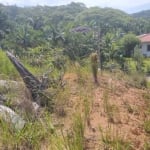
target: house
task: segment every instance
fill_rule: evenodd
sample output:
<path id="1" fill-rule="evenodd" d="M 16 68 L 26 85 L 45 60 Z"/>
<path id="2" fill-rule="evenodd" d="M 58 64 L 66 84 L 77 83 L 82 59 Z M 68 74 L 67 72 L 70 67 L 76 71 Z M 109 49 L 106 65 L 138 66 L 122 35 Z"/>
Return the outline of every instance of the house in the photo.
<path id="1" fill-rule="evenodd" d="M 141 42 L 141 50 L 142 54 L 146 57 L 150 57 L 150 33 L 146 34 L 140 35 L 138 37 Z"/>

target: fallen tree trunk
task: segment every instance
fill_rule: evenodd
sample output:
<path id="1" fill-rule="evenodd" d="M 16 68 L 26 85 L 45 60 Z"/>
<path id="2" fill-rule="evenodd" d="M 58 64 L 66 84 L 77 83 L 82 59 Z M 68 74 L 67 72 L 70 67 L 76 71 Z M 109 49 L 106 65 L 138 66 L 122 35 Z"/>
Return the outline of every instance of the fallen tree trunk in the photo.
<path id="1" fill-rule="evenodd" d="M 31 73 L 14 57 L 16 56 L 14 56 L 9 52 L 7 52 L 7 55 L 10 60 L 13 64 L 19 73 L 23 80 L 26 86 L 29 90 L 31 94 L 32 98 L 32 100 L 41 106 L 48 106 L 50 101 L 51 101 L 50 98 L 45 95 L 43 89 L 44 91 L 44 87 L 43 87 L 41 82 Z"/>

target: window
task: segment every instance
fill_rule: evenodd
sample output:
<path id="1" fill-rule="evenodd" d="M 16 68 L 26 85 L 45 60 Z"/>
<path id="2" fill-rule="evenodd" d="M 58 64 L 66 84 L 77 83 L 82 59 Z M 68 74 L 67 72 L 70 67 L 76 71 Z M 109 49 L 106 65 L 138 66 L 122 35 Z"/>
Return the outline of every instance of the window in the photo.
<path id="1" fill-rule="evenodd" d="M 150 53 L 150 45 L 147 45 L 147 51 L 149 51 Z"/>

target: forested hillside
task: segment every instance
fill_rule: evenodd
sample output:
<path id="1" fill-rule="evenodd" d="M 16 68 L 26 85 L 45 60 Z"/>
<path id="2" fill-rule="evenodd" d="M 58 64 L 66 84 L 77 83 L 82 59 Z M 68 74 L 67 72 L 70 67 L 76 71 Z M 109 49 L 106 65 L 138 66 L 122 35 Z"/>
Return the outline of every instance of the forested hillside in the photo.
<path id="1" fill-rule="evenodd" d="M 138 18 L 149 19 L 150 21 L 150 10 L 145 10 L 140 12 L 134 13 L 133 12 L 132 16 Z"/>
<path id="2" fill-rule="evenodd" d="M 119 10 L 114 9 L 110 8 L 101 8 L 97 7 L 87 8 L 84 4 L 80 3 L 71 3 L 71 4 L 64 6 L 51 7 L 47 6 L 41 6 L 20 8 L 16 6 L 6 6 L 0 5 L 0 44 L 3 49 L 14 49 L 18 53 L 25 49 L 36 47 L 40 45 L 45 45 L 48 43 L 57 43 L 58 40 L 62 39 L 66 40 L 71 29 L 80 26 L 89 26 L 93 31 L 96 27 L 99 31 L 99 29 L 104 33 L 110 32 L 114 34 L 126 33 L 131 32 L 137 34 L 141 34 L 145 33 L 150 32 L 150 25 L 148 20 L 139 18 L 135 18 Z M 58 46 L 58 43 L 53 45 Z"/>

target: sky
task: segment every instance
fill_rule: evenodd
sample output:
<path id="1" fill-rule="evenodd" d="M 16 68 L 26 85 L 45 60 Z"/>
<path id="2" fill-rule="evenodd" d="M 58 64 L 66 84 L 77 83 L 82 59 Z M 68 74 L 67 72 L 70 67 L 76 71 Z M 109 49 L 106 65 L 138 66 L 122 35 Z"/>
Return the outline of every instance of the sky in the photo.
<path id="1" fill-rule="evenodd" d="M 0 3 L 2 3 L 6 5 L 15 5 L 23 7 L 24 6 L 30 6 L 43 5 L 56 6 L 61 5 L 65 5 L 71 3 L 72 1 L 76 2 L 80 2 L 85 4 L 88 7 L 94 6 L 105 7 L 111 7 L 123 10 L 124 11 L 129 12 L 136 8 L 140 8 L 140 6 L 146 6 L 148 3 L 150 6 L 150 0 L 0 0 Z"/>

